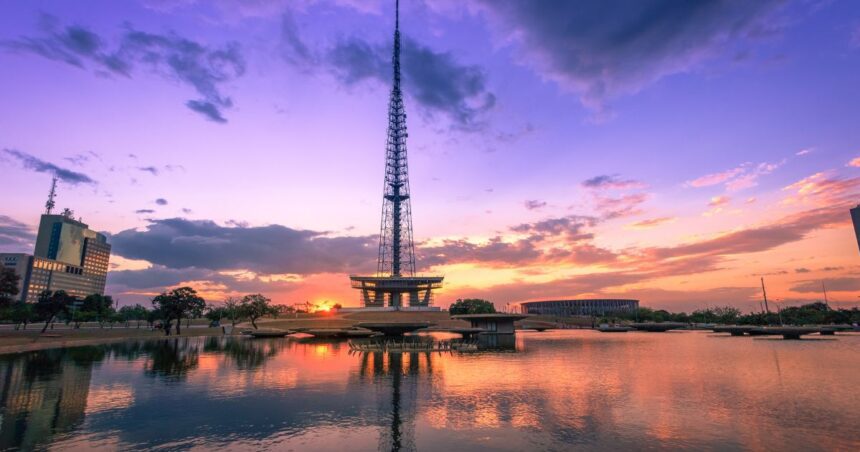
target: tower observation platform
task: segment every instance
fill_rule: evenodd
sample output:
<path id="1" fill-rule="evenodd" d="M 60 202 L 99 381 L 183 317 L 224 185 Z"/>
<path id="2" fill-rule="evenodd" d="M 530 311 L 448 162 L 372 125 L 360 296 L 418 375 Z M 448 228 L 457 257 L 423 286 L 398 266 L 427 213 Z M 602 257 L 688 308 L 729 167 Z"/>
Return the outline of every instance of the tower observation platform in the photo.
<path id="1" fill-rule="evenodd" d="M 407 306 L 412 307 L 432 307 L 433 298 L 432 291 L 442 287 L 443 276 L 411 276 L 407 277 L 385 276 L 350 276 L 352 288 L 361 290 L 362 306 L 379 308 L 384 307 L 403 307 Z"/>
<path id="2" fill-rule="evenodd" d="M 393 57 L 393 83 L 389 100 L 384 183 L 377 272 L 372 276 L 350 275 L 351 287 L 361 291 L 361 304 L 366 308 L 379 308 L 402 309 L 406 308 L 429 309 L 433 301 L 433 290 L 442 287 L 443 276 L 416 276 L 406 141 L 406 116 L 401 88 L 400 54 L 401 42 L 399 27 L 399 0 L 396 3 Z"/>

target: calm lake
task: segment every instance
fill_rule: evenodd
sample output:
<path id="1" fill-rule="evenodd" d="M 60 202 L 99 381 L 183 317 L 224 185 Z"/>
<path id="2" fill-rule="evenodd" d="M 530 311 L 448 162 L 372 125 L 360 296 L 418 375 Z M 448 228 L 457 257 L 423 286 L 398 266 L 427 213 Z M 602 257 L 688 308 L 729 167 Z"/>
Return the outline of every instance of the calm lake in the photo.
<path id="1" fill-rule="evenodd" d="M 0 356 L 0 449 L 162 449 L 297 450 L 537 450 L 682 448 L 686 449 L 853 450 L 860 448 L 860 334 L 792 341 L 764 338 L 722 337 L 706 332 L 631 333 L 611 334 L 585 330 L 518 332 L 515 340 L 492 351 L 428 353 L 351 353 L 347 343 L 295 339 L 195 338 L 129 342 Z"/>

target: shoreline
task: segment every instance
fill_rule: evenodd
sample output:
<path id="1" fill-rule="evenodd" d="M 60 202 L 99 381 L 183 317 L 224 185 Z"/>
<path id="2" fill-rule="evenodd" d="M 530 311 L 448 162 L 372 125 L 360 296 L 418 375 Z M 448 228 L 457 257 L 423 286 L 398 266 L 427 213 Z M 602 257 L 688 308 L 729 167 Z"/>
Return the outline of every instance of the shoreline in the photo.
<path id="1" fill-rule="evenodd" d="M 211 328 L 200 326 L 184 327 L 180 336 L 173 334 L 167 336 L 160 330 L 151 330 L 147 327 L 132 327 L 98 328 L 92 327 L 77 329 L 63 327 L 47 330 L 44 336 L 40 334 L 41 324 L 32 324 L 28 330 L 14 330 L 10 328 L 0 328 L 0 355 L 19 353 L 50 349 L 102 344 L 137 339 L 160 339 L 180 337 L 219 336 L 225 335 L 220 327 Z M 270 318 L 261 319 L 257 321 L 259 328 L 277 328 L 282 329 L 303 328 L 347 328 L 362 322 L 405 322 L 426 321 L 438 329 L 467 327 L 468 323 L 462 320 L 452 319 L 447 311 L 423 312 L 396 311 L 394 312 L 362 312 L 294 317 Z M 542 316 L 533 316 L 531 320 L 536 323 L 553 323 L 559 319 Z M 235 326 L 235 332 L 251 328 L 250 322 L 244 321 Z M 580 328 L 587 322 L 577 322 L 567 319 L 571 325 L 581 323 Z"/>
<path id="2" fill-rule="evenodd" d="M 184 328 L 181 335 L 172 334 L 166 337 L 162 330 L 155 330 L 131 328 L 97 329 L 92 331 L 67 329 L 46 331 L 45 335 L 59 335 L 59 337 L 51 337 L 40 335 L 40 328 L 30 330 L 8 331 L 0 332 L 0 355 L 22 353 L 50 349 L 104 344 L 136 339 L 167 339 L 181 337 L 221 336 L 224 335 L 221 328 L 207 328 Z"/>

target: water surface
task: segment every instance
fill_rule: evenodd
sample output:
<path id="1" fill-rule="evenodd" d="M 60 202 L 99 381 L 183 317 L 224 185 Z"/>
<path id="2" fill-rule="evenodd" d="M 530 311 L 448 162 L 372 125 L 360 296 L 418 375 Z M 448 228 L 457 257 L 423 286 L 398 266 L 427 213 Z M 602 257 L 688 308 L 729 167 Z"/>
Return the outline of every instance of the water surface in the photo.
<path id="1" fill-rule="evenodd" d="M 190 338 L 129 342 L 0 356 L 0 449 L 99 449 L 351 450 L 487 450 L 653 449 L 657 448 L 807 450 L 859 449 L 860 445 L 860 404 L 857 397 L 860 372 L 860 335 L 797 341 L 727 337 L 700 332 L 606 334 L 571 330 L 539 333 L 521 331 L 508 349 L 466 353 L 351 353 L 346 343 L 290 339 Z"/>

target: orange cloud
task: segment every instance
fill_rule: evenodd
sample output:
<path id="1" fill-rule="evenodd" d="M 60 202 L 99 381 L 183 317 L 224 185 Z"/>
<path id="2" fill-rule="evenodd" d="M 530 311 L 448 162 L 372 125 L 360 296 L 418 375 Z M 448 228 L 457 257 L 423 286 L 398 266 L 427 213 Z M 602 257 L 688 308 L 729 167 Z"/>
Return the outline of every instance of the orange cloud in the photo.
<path id="1" fill-rule="evenodd" d="M 826 204 L 831 204 L 845 200 L 845 195 L 856 191 L 860 186 L 860 177 L 856 178 L 844 179 L 830 176 L 824 172 L 819 172 L 803 179 L 783 188 L 784 191 L 795 191 L 795 194 L 783 200 L 783 203 L 788 204 L 807 201 L 812 201 L 819 205 Z"/>
<path id="2" fill-rule="evenodd" d="M 663 224 L 674 222 L 678 218 L 674 217 L 660 217 L 656 218 L 648 219 L 633 223 L 628 228 L 635 229 L 644 229 L 653 228 Z"/>
<path id="3" fill-rule="evenodd" d="M 687 182 L 686 185 L 691 187 L 698 188 L 716 185 L 725 183 L 725 186 L 728 191 L 737 191 L 758 185 L 757 181 L 760 176 L 770 174 L 784 164 L 785 160 L 775 163 L 764 162 L 757 164 L 749 162 L 744 163 L 735 168 L 723 172 L 710 174 Z"/>
<path id="4" fill-rule="evenodd" d="M 723 206 L 730 202 L 730 198 L 726 196 L 716 196 L 711 198 L 708 205 L 711 208 L 701 215 L 709 217 L 717 214 L 723 211 Z"/>
<path id="5" fill-rule="evenodd" d="M 711 207 L 716 207 L 721 206 L 727 204 L 730 200 L 730 198 L 726 196 L 718 196 L 712 197 L 708 205 Z"/>
<path id="6" fill-rule="evenodd" d="M 709 174 L 687 182 L 686 185 L 693 187 L 698 188 L 720 184 L 729 180 L 740 174 L 744 171 L 744 166 L 740 166 L 729 170 L 718 173 Z"/>

